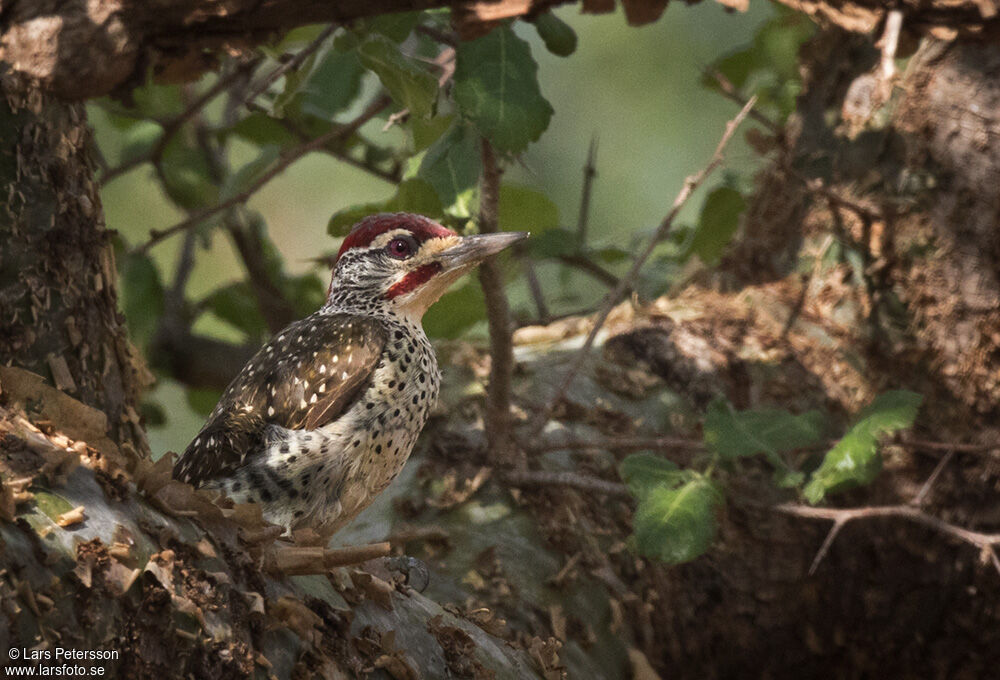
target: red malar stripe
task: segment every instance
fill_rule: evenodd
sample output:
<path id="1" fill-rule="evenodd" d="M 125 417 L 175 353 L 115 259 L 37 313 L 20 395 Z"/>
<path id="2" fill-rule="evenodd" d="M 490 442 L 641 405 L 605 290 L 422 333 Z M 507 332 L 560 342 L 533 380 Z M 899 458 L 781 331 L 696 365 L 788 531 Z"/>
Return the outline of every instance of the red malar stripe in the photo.
<path id="1" fill-rule="evenodd" d="M 385 297 L 388 299 L 392 299 L 398 296 L 412 291 L 429 280 L 441 270 L 441 265 L 435 262 L 430 264 L 424 265 L 409 273 L 387 291 Z"/>

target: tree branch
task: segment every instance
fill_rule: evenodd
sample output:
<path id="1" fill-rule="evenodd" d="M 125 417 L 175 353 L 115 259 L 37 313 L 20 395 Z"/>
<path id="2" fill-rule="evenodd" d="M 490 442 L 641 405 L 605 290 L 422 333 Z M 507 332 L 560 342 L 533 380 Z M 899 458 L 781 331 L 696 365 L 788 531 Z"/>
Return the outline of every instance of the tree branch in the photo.
<path id="1" fill-rule="evenodd" d="M 194 101 L 181 113 L 163 124 L 163 131 L 158 141 L 148 151 L 102 173 L 99 182 L 103 185 L 147 162 L 158 163 L 169 143 L 186 122 L 200 114 L 203 109 L 220 94 L 226 91 L 243 76 L 253 71 L 262 60 L 260 57 L 241 63 L 229 73 L 221 75 L 214 84 Z"/>
<path id="2" fill-rule="evenodd" d="M 555 0 L 514 0 L 459 2 L 455 0 L 281 0 L 228 0 L 223 4 L 201 0 L 178 0 L 168 3 L 94 1 L 90 4 L 55 0 L 9 0 L 4 5 L 3 59 L 17 73 L 33 79 L 62 99 L 82 99 L 105 95 L 141 83 L 146 66 L 154 64 L 163 71 L 180 63 L 193 78 L 198 68 L 209 71 L 214 65 L 214 52 L 267 42 L 291 28 L 318 23 L 346 23 L 357 19 L 399 12 L 451 7 L 461 34 L 467 36 L 487 32 L 497 20 L 537 14 L 559 3 Z M 970 34 L 985 33 L 998 22 L 994 12 L 983 12 L 983 0 L 935 0 L 931 2 L 905 1 L 908 30 L 918 34 L 931 34 L 943 28 Z M 854 32 L 870 34 L 883 22 L 889 9 L 876 3 L 855 1 L 832 3 L 815 0 L 778 0 L 784 4 Z M 116 21 L 93 21 L 89 12 L 114 14 Z M 52 26 L 42 40 L 37 25 Z"/>
<path id="3" fill-rule="evenodd" d="M 250 103 L 263 93 L 277 80 L 288 72 L 300 66 L 308 57 L 319 49 L 326 40 L 336 31 L 339 26 L 332 23 L 323 30 L 319 36 L 289 59 L 275 68 L 250 88 L 244 99 L 244 103 Z"/>
<path id="4" fill-rule="evenodd" d="M 832 520 L 834 525 L 813 562 L 809 572 L 813 574 L 839 531 L 847 522 L 882 517 L 892 517 L 905 519 L 928 527 L 936 531 L 971 545 L 992 556 L 991 561 L 1000 570 L 994 550 L 1000 543 L 1000 534 L 992 534 L 974 531 L 959 526 L 928 514 L 919 508 L 908 504 L 854 508 L 820 508 L 796 504 L 783 504 L 774 507 L 780 512 L 805 518 Z"/>
<path id="5" fill-rule="evenodd" d="M 621 280 L 613 274 L 582 254 L 564 255 L 557 256 L 558 261 L 566 265 L 574 268 L 588 275 L 608 287 L 615 288 L 621 284 Z M 626 289 L 626 293 L 632 290 L 630 285 Z"/>
<path id="6" fill-rule="evenodd" d="M 232 239 L 246 271 L 249 284 L 255 295 L 262 316 L 271 332 L 276 333 L 297 319 L 296 311 L 291 303 L 273 281 L 264 259 L 263 244 L 259 234 L 255 233 L 254 229 L 232 215 L 232 219 L 226 219 L 226 228 Z"/>
<path id="7" fill-rule="evenodd" d="M 1000 561 L 994 548 L 1000 544 L 1000 533 L 991 534 L 970 530 L 928 514 L 920 507 L 944 469 L 954 456 L 955 449 L 951 448 L 938 463 L 919 491 L 909 503 L 896 505 L 854 508 L 822 508 L 790 503 L 774 506 L 778 511 L 804 518 L 833 520 L 833 524 L 811 564 L 809 574 L 814 574 L 822 560 L 828 552 L 838 534 L 847 523 L 854 520 L 882 517 L 898 517 L 920 524 L 978 548 L 984 558 L 988 558 L 1000 574 Z"/>
<path id="8" fill-rule="evenodd" d="M 493 259 L 488 259 L 479 266 L 479 278 L 484 294 L 489 328 L 491 359 L 485 422 L 486 435 L 491 456 L 499 465 L 509 467 L 519 464 L 510 434 L 511 424 L 510 411 L 513 358 L 512 325 L 509 306 L 504 289 L 502 273 L 498 263 Z M 499 197 L 501 170 L 489 141 L 484 138 L 480 141 L 483 167 L 480 200 L 479 228 L 481 233 L 493 233 L 499 231 Z"/>
<path id="9" fill-rule="evenodd" d="M 645 249 L 635 261 L 627 274 L 607 297 L 605 303 L 584 343 L 572 361 L 562 380 L 549 400 L 542 408 L 531 425 L 529 439 L 535 438 L 543 429 L 556 405 L 562 399 L 589 355 L 597 335 L 614 307 L 622 300 L 628 289 L 634 285 L 640 271 L 659 243 L 668 236 L 676 216 L 695 190 L 723 162 L 723 152 L 737 129 L 750 112 L 757 98 L 752 98 L 734 119 L 728 122 L 724 133 L 717 146 L 709 163 L 697 173 L 688 177 L 674 201 L 672 208 L 654 233 Z"/>
<path id="10" fill-rule="evenodd" d="M 145 252 L 158 243 L 177 233 L 191 228 L 222 211 L 245 201 L 296 161 L 309 153 L 322 147 L 331 140 L 347 138 L 367 122 L 376 116 L 390 105 L 392 99 L 387 96 L 380 96 L 370 104 L 356 119 L 345 125 L 336 128 L 282 154 L 277 162 L 246 189 L 215 205 L 201 210 L 178 223 L 162 231 L 151 230 L 149 241 L 137 248 L 137 252 Z"/>
<path id="11" fill-rule="evenodd" d="M 624 484 L 608 481 L 600 478 L 572 472 L 554 471 L 510 471 L 503 475 L 504 482 L 512 486 L 526 488 L 539 488 L 547 486 L 564 486 L 590 492 L 598 493 L 617 498 L 630 498 L 631 496 Z"/>

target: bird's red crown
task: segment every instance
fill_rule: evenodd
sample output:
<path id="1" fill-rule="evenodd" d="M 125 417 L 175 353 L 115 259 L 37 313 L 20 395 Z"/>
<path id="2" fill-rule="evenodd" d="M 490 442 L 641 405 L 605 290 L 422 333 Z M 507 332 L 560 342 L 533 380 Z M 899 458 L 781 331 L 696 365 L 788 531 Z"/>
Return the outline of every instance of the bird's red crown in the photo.
<path id="1" fill-rule="evenodd" d="M 384 213 L 367 217 L 354 226 L 352 230 L 344 240 L 337 255 L 338 259 L 347 251 L 356 247 L 367 247 L 381 234 L 397 229 L 406 229 L 421 243 L 431 238 L 438 237 L 457 236 L 455 232 L 423 216 L 407 213 Z"/>

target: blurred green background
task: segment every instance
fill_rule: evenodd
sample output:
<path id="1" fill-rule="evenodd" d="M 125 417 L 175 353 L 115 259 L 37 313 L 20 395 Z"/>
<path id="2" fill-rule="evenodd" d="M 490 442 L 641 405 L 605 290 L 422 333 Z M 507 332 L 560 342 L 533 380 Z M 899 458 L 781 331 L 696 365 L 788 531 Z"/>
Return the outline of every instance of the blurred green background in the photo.
<path id="1" fill-rule="evenodd" d="M 576 53 L 564 59 L 547 52 L 532 27 L 518 23 L 516 32 L 532 44 L 542 90 L 556 111 L 548 129 L 504 177 L 543 190 L 558 206 L 561 223 L 570 227 L 577 221 L 584 165 L 591 138 L 598 137 L 597 176 L 592 197 L 589 231 L 595 241 L 630 248 L 633 239 L 653 228 L 668 210 L 685 177 L 705 164 L 717 143 L 726 121 L 736 113 L 737 106 L 701 84 L 703 70 L 721 57 L 749 44 L 757 30 L 774 12 L 769 3 L 756 0 L 745 14 L 726 11 L 714 1 L 688 6 L 674 3 L 657 23 L 640 28 L 628 27 L 620 12 L 601 16 L 581 15 L 577 7 L 562 8 L 557 15 L 572 26 L 580 37 Z M 302 159 L 252 197 L 249 206 L 264 215 L 270 235 L 293 274 L 311 269 L 310 259 L 337 249 L 338 242 L 326 234 L 329 215 L 350 205 L 387 199 L 395 187 L 320 153 Z M 106 184 L 102 193 L 108 228 L 119 231 L 129 243 L 141 242 L 151 229 L 165 229 L 184 217 L 163 195 L 148 163 Z M 190 409 L 181 387 L 162 377 L 150 395 L 169 414 L 165 426 L 150 428 L 151 446 L 157 456 L 168 450 L 182 451 L 204 420 Z M 207 252 L 199 256 L 189 290 L 196 297 L 244 275 L 227 239 L 217 234 Z M 119 132 L 98 106 L 89 107 L 100 149 L 109 160 L 116 158 L 122 143 Z M 746 177 L 759 160 L 738 136 L 728 150 L 727 171 Z M 175 237 L 152 249 L 154 257 L 164 271 L 171 272 L 182 240 Z M 541 265 L 539 272 L 543 284 L 556 298 L 567 279 L 557 266 Z M 233 329 L 205 314 L 195 327 L 198 332 L 235 340 Z M 583 276 L 572 277 L 573 290 L 581 297 L 597 300 L 604 290 Z M 509 287 L 514 308 L 529 306 L 525 286 L 519 278 Z M 704 191 L 688 204 L 681 216 L 689 221 L 698 214 Z M 375 120 L 368 129 L 376 137 L 382 123 Z"/>

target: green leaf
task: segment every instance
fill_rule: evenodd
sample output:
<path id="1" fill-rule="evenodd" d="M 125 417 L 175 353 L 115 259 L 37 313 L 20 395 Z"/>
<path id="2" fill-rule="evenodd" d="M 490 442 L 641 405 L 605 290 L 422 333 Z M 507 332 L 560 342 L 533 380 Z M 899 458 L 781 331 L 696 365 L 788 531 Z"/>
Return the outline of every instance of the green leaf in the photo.
<path id="1" fill-rule="evenodd" d="M 632 256 L 630 252 L 617 247 L 609 246 L 590 250 L 588 255 L 601 262 L 608 264 L 615 264 L 631 260 Z"/>
<path id="2" fill-rule="evenodd" d="M 132 105 L 131 109 L 141 117 L 146 119 L 161 120 L 177 116 L 185 110 L 186 106 L 182 97 L 180 86 L 175 84 L 158 84 L 152 81 L 151 74 L 144 86 L 131 90 Z"/>
<path id="3" fill-rule="evenodd" d="M 415 61 L 404 56 L 392 41 L 380 35 L 372 35 L 359 46 L 358 53 L 362 64 L 377 75 L 394 100 L 409 110 L 412 115 L 426 118 L 432 114 L 436 100 L 438 87 L 437 79 Z"/>
<path id="4" fill-rule="evenodd" d="M 398 186 L 395 196 L 386 203 L 385 212 L 409 212 L 434 217 L 443 216 L 444 209 L 435 189 L 430 183 L 418 177 L 402 181 Z"/>
<path id="5" fill-rule="evenodd" d="M 193 411 L 202 416 L 207 416 L 214 408 L 223 394 L 220 390 L 196 388 L 190 388 L 186 390 L 186 400 Z"/>
<path id="6" fill-rule="evenodd" d="M 333 48 L 325 54 L 308 79 L 300 94 L 299 108 L 303 113 L 321 118 L 325 121 L 332 121 L 336 115 L 350 106 L 360 93 L 364 69 L 356 51 L 342 51 Z"/>
<path id="7" fill-rule="evenodd" d="M 459 123 L 454 126 L 429 148 L 421 163 L 417 174 L 434 188 L 446 213 L 458 217 L 470 217 L 473 211 L 474 198 L 480 172 L 481 163 L 475 135 L 467 126 Z"/>
<path id="8" fill-rule="evenodd" d="M 679 470 L 675 464 L 663 457 L 648 453 L 635 453 L 626 457 L 619 465 L 619 475 L 628 487 L 631 494 L 640 500 L 649 494 L 657 485 L 664 484 L 673 487 L 683 483 L 692 473 L 685 471 Z"/>
<path id="9" fill-rule="evenodd" d="M 216 289 L 202 300 L 201 305 L 215 316 L 243 332 L 251 339 L 262 339 L 267 336 L 268 330 L 266 323 L 260 313 L 254 293 L 247 282 L 239 281 Z"/>
<path id="10" fill-rule="evenodd" d="M 423 317 L 423 326 L 428 337 L 453 339 L 479 321 L 485 320 L 486 316 L 484 296 L 479 285 L 468 280 L 464 285 L 445 293 L 437 303 L 430 307 Z"/>
<path id="11" fill-rule="evenodd" d="M 296 49 L 307 46 L 316 40 L 327 27 L 323 24 L 310 24 L 295 28 L 286 33 L 277 44 L 272 47 L 262 46 L 260 49 L 265 52 L 277 56 Z"/>
<path id="12" fill-rule="evenodd" d="M 817 444 L 821 439 L 823 432 L 823 416 L 817 411 L 811 411 L 797 416 L 780 409 L 771 409 L 736 411 L 725 400 L 717 399 L 709 405 L 703 425 L 705 446 L 727 461 L 762 453 L 779 468 L 786 468 L 780 453 Z"/>
<path id="13" fill-rule="evenodd" d="M 654 488 L 640 500 L 633 521 L 634 535 L 638 551 L 645 556 L 659 559 L 669 564 L 678 564 L 697 558 L 709 548 L 716 532 L 716 511 L 722 500 L 718 491 L 710 480 L 700 475 L 695 475 L 677 488 L 662 483 Z"/>
<path id="14" fill-rule="evenodd" d="M 859 484 L 867 484 L 873 480 L 882 466 L 877 446 L 880 437 L 911 426 L 915 419 L 923 396 L 912 392 L 899 390 L 880 395 L 865 409 L 860 413 L 856 422 L 847 433 L 826 455 L 821 465 L 812 474 L 810 481 L 804 489 L 804 495 L 809 502 L 815 504 L 822 500 L 826 494 Z"/>
<path id="15" fill-rule="evenodd" d="M 499 228 L 505 231 L 530 231 L 534 236 L 559 226 L 558 208 L 545 194 L 524 186 L 509 184 L 503 184 L 500 189 L 499 204 Z"/>
<path id="16" fill-rule="evenodd" d="M 550 11 L 537 16 L 532 22 L 548 50 L 557 56 L 566 57 L 572 54 L 576 51 L 578 39 L 574 30 L 566 23 Z"/>
<path id="17" fill-rule="evenodd" d="M 318 61 L 318 53 L 314 52 L 305 58 L 303 62 L 295 69 L 286 73 L 284 77 L 282 90 L 274 99 L 272 105 L 272 114 L 277 117 L 281 117 L 285 114 L 285 110 L 291 106 L 297 100 L 301 90 L 308 81 Z"/>
<path id="18" fill-rule="evenodd" d="M 187 145 L 180 134 L 165 147 L 162 159 L 162 165 L 165 190 L 170 199 L 185 209 L 192 210 L 218 203 L 219 190 L 213 178 L 205 155 L 198 149 Z"/>
<path id="19" fill-rule="evenodd" d="M 363 28 L 369 32 L 382 35 L 397 43 L 404 41 L 410 34 L 420 20 L 421 14 L 418 10 L 410 12 L 399 12 L 387 14 L 364 20 L 362 24 Z"/>
<path id="20" fill-rule="evenodd" d="M 406 124 L 409 131 L 414 153 L 421 151 L 429 147 L 436 141 L 451 127 L 454 120 L 454 115 L 439 115 L 426 119 L 415 117 L 410 117 Z"/>
<path id="21" fill-rule="evenodd" d="M 444 210 L 433 186 L 428 182 L 419 178 L 409 178 L 398 185 L 396 194 L 385 202 L 355 205 L 337 212 L 328 221 L 328 234 L 339 237 L 346 236 L 352 226 L 365 217 L 382 212 L 410 212 L 435 217 L 443 215 Z"/>
<path id="22" fill-rule="evenodd" d="M 355 205 L 349 207 L 338 211 L 333 214 L 328 222 L 327 231 L 329 235 L 336 237 L 346 237 L 352 226 L 367 216 L 379 213 L 384 211 L 385 203 L 368 203 Z"/>
<path id="23" fill-rule="evenodd" d="M 698 255 L 701 260 L 707 264 L 715 263 L 737 230 L 739 218 L 746 206 L 745 200 L 739 192 L 729 187 L 721 187 L 710 193 L 703 206 L 698 226 L 691 243 L 691 251 Z"/>
<path id="24" fill-rule="evenodd" d="M 303 317 L 314 312 L 324 304 L 327 294 L 327 283 L 319 276 L 314 273 L 308 273 L 299 276 L 287 277 L 279 284 L 283 292 L 292 303 L 298 316 Z"/>
<path id="25" fill-rule="evenodd" d="M 544 231 L 536 236 L 534 235 L 527 242 L 530 252 L 537 258 L 557 258 L 564 255 L 571 255 L 579 253 L 579 246 L 577 233 L 563 228 L 555 228 Z"/>
<path id="26" fill-rule="evenodd" d="M 119 288 L 122 298 L 122 305 L 131 335 L 140 346 L 148 343 L 156 329 L 163 312 L 163 298 L 164 290 L 158 269 L 149 255 L 132 253 L 127 255 L 123 262 Z"/>
<path id="27" fill-rule="evenodd" d="M 149 153 L 162 137 L 163 129 L 158 123 L 148 121 L 134 121 L 125 130 L 122 140 L 122 148 L 120 154 L 120 162 L 125 162 L 142 157 Z"/>
<path id="28" fill-rule="evenodd" d="M 288 146 L 298 141 L 295 136 L 275 119 L 261 112 L 255 112 L 243 118 L 224 133 L 234 133 L 239 137 L 262 147 L 271 145 L 283 147 Z"/>
<path id="29" fill-rule="evenodd" d="M 498 150 L 513 153 L 521 152 L 546 129 L 553 113 L 552 107 L 541 94 L 537 78 L 537 64 L 532 57 L 529 44 L 517 37 L 509 26 L 505 25 L 497 28 L 487 35 L 472 41 L 462 42 L 457 47 L 456 68 L 453 80 L 453 97 L 462 114 L 475 124 L 480 133 L 489 139 Z"/>
<path id="30" fill-rule="evenodd" d="M 801 88 L 798 53 L 801 46 L 814 32 L 816 26 L 802 14 L 779 8 L 774 17 L 759 29 L 750 46 L 728 55 L 714 63 L 707 71 L 703 82 L 707 87 L 718 90 L 719 86 L 712 74 L 717 71 L 738 89 L 758 95 L 758 106 L 777 110 L 784 120 L 794 109 L 796 96 Z"/>
<path id="31" fill-rule="evenodd" d="M 261 148 L 258 157 L 242 166 L 239 170 L 227 177 L 220 192 L 219 200 L 226 200 L 246 190 L 266 172 L 278 158 L 280 153 L 280 147 L 270 145 Z"/>

